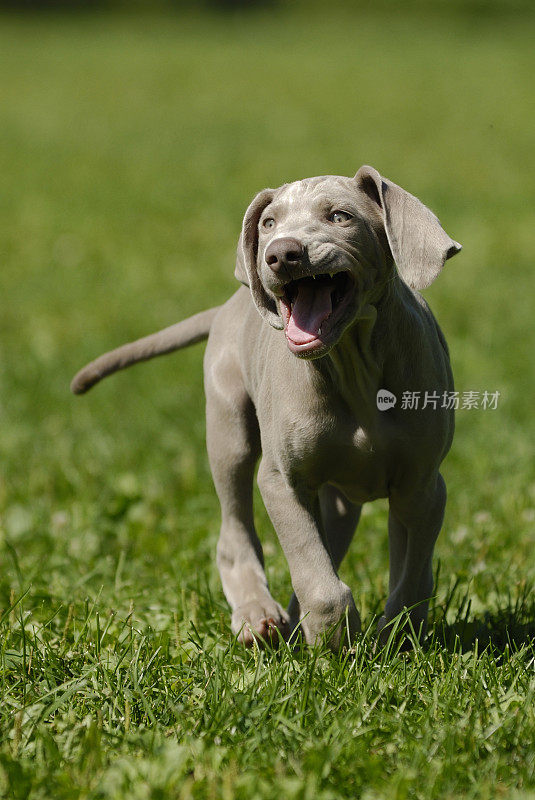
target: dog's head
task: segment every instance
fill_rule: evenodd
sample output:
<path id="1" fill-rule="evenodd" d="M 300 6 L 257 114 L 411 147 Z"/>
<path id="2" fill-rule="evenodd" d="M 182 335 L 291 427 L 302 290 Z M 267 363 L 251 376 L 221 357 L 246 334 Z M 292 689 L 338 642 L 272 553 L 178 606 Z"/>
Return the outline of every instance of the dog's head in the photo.
<path id="1" fill-rule="evenodd" d="M 307 179 L 260 192 L 246 210 L 238 248 L 235 277 L 250 288 L 253 299 L 260 313 L 273 327 L 284 330 L 291 353 L 304 358 L 315 358 L 325 355 L 338 341 L 346 329 L 357 319 L 362 308 L 380 297 L 396 266 L 401 277 L 412 289 L 426 288 L 437 276 L 447 260 L 462 248 L 446 234 L 435 215 L 416 198 L 383 177 L 373 167 L 363 166 L 353 178 L 326 176 Z"/>

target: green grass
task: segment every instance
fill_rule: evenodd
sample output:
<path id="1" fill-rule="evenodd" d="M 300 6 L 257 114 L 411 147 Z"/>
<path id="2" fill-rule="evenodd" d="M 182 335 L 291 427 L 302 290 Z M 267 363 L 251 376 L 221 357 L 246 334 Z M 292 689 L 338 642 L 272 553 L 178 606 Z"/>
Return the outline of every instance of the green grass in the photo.
<path id="1" fill-rule="evenodd" d="M 535 792 L 534 551 L 535 537 L 533 255 L 535 251 L 533 157 L 533 18 L 529 16 L 351 12 L 340 9 L 326 18 L 270 14 L 233 18 L 5 17 L 0 20 L 0 175 L 1 330 L 0 407 L 0 692 L 0 792 L 11 798 L 260 798 L 533 798 Z M 234 643 L 214 561 L 219 515 L 204 448 L 201 347 L 117 375 L 82 399 L 69 396 L 68 385 L 74 370 L 102 351 L 223 300 L 234 290 L 233 257 L 243 211 L 257 189 L 308 175 L 351 172 L 368 162 L 429 204 L 464 250 L 426 294 L 449 340 L 458 390 L 501 391 L 497 411 L 459 411 L 454 447 L 444 466 L 450 500 L 436 555 L 440 571 L 428 645 L 408 656 L 375 652 L 371 627 L 387 592 L 386 504 L 367 506 L 342 574 L 353 589 L 367 629 L 352 656 L 336 658 L 321 650 L 246 653 Z M 260 503 L 257 512 L 273 592 L 285 602 L 291 592 L 284 560 Z"/>

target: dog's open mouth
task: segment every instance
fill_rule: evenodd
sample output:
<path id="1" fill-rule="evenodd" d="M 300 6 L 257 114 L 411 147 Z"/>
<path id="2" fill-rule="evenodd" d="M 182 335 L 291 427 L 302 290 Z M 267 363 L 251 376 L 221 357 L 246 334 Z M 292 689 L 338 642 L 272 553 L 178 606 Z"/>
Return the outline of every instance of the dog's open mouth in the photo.
<path id="1" fill-rule="evenodd" d="M 297 355 L 311 355 L 331 344 L 333 339 L 340 332 L 336 330 L 354 294 L 354 282 L 349 272 L 343 271 L 332 274 L 327 273 L 303 278 L 289 282 L 284 288 L 284 294 L 280 299 L 284 328 L 290 350 Z"/>

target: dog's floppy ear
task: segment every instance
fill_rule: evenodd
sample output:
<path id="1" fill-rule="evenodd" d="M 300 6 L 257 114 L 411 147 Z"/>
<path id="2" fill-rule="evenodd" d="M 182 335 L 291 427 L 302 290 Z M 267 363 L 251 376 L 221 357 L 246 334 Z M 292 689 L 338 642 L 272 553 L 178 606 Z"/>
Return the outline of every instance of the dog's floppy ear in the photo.
<path id="1" fill-rule="evenodd" d="M 276 302 L 265 290 L 259 278 L 257 266 L 258 242 L 258 226 L 261 214 L 268 204 L 273 200 L 274 190 L 266 189 L 257 194 L 249 206 L 244 217 L 242 229 L 238 244 L 235 277 L 243 284 L 249 287 L 255 304 L 260 313 L 269 324 L 278 329 L 282 329 L 283 325 L 277 310 Z"/>
<path id="2" fill-rule="evenodd" d="M 380 175 L 372 166 L 362 166 L 357 172 L 355 179 L 360 189 L 366 193 L 381 209 L 384 227 L 393 258 L 403 279 L 411 288 L 422 289 L 430 285 L 441 271 L 446 260 L 461 251 L 461 245 L 447 235 L 436 216 L 422 203 L 415 197 L 403 189 Z"/>

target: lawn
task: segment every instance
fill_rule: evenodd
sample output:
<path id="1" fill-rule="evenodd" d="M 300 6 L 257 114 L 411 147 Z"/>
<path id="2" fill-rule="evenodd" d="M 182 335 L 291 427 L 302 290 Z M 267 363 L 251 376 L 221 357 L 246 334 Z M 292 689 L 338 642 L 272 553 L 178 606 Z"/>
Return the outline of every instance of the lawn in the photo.
<path id="1" fill-rule="evenodd" d="M 535 619 L 534 304 L 534 17 L 523 14 L 347 11 L 327 15 L 267 10 L 236 16 L 5 16 L 0 19 L 0 278 L 2 355 L 0 373 L 0 794 L 16 799 L 184 798 L 336 800 L 535 797 Z M 214 558 L 220 515 L 204 448 L 202 345 L 112 377 L 82 399 L 69 395 L 69 382 L 76 369 L 101 352 L 225 300 L 234 290 L 233 259 L 243 211 L 257 190 L 311 174 L 351 174 L 368 162 L 433 208 L 463 249 L 426 294 L 449 341 L 458 391 L 500 392 L 497 409 L 460 409 L 454 446 L 442 469 L 450 490 L 446 518 L 436 552 L 437 583 L 427 645 L 408 656 L 374 649 L 373 625 L 387 592 L 386 503 L 368 505 L 341 576 L 353 589 L 366 630 L 351 654 L 335 657 L 320 647 L 274 653 L 244 650 L 233 641 Z M 291 590 L 283 556 L 259 500 L 256 512 L 274 594 L 286 603 Z"/>

